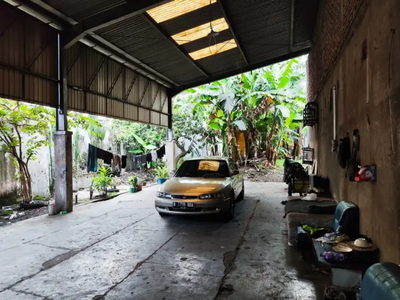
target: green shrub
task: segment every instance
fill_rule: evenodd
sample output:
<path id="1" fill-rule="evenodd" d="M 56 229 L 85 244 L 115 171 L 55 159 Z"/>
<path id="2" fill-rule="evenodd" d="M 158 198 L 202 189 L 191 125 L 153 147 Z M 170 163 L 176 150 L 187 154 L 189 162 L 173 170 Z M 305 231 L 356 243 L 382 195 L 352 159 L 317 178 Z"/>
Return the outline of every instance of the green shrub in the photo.
<path id="1" fill-rule="evenodd" d="M 131 187 L 136 189 L 138 185 L 138 179 L 136 175 L 133 176 L 132 175 L 129 179 L 129 182 L 131 186 Z"/>
<path id="2" fill-rule="evenodd" d="M 111 173 L 107 168 L 103 166 L 99 171 L 96 177 L 92 175 L 93 183 L 94 188 L 100 193 L 104 195 L 108 194 L 107 193 L 107 188 L 112 186 L 112 177 Z"/>
<path id="3" fill-rule="evenodd" d="M 167 178 L 169 177 L 169 173 L 167 168 L 165 167 L 161 167 L 156 170 L 157 178 L 161 179 L 163 178 Z"/>

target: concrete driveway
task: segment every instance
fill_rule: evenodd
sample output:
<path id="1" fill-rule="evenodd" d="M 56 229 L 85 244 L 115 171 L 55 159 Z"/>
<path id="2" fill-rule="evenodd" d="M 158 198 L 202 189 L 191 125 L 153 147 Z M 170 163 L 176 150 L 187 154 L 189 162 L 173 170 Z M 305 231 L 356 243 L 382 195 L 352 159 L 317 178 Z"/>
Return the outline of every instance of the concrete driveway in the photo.
<path id="1" fill-rule="evenodd" d="M 44 216 L 20 222 L 11 226 L 0 228 L 0 300 L 79 299 L 174 299 L 324 299 L 320 295 L 324 286 L 329 284 L 329 277 L 313 272 L 310 266 L 300 260 L 298 253 L 286 246 L 287 238 L 281 231 L 286 229 L 283 217 L 283 206 L 279 203 L 286 198 L 283 183 L 246 183 L 246 200 L 237 203 L 235 220 L 225 222 L 216 218 L 160 217 L 155 211 L 153 201 L 157 187 L 151 187 L 137 194 L 126 194 L 109 201 L 76 207 L 72 214 L 55 216 Z"/>

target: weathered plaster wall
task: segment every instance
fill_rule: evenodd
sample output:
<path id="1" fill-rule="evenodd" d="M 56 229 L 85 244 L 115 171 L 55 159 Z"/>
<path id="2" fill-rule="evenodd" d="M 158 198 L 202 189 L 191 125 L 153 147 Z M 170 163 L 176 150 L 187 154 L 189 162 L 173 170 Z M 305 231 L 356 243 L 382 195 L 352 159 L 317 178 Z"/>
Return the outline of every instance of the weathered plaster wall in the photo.
<path id="1" fill-rule="evenodd" d="M 348 34 L 342 38 L 344 43 L 332 43 L 330 32 L 325 28 L 324 36 L 316 31 L 314 48 L 310 55 L 309 66 L 310 83 L 309 90 L 309 98 L 318 100 L 320 113 L 319 124 L 311 130 L 312 145 L 316 150 L 319 173 L 330 177 L 332 191 L 336 201 L 349 200 L 359 205 L 361 212 L 361 233 L 371 236 L 381 249 L 381 260 L 400 263 L 400 192 L 399 188 L 400 172 L 400 20 L 400 0 L 370 0 L 368 1 L 358 1 L 360 5 L 349 26 Z M 337 116 L 338 138 L 343 138 L 347 132 L 352 133 L 353 129 L 359 129 L 361 138 L 360 158 L 362 164 L 376 164 L 378 169 L 378 180 L 375 184 L 350 182 L 345 176 L 345 172 L 338 164 L 337 154 L 331 152 L 331 146 L 333 122 L 333 114 L 331 110 L 330 99 L 331 88 L 335 86 L 338 90 L 338 109 Z M 324 51 L 334 44 L 336 53 L 328 57 L 324 56 Z M 324 22 L 324 14 L 320 13 L 319 23 Z M 341 1 L 325 0 L 325 2 L 346 3 Z M 312 63 L 319 62 L 318 68 Z M 343 15 L 338 20 L 347 19 Z"/>
<path id="2" fill-rule="evenodd" d="M 11 199 L 9 198 L 14 198 L 17 192 L 18 186 L 17 182 L 15 178 L 15 168 L 10 159 L 6 156 L 4 152 L 0 151 L 0 204 L 6 204 Z"/>

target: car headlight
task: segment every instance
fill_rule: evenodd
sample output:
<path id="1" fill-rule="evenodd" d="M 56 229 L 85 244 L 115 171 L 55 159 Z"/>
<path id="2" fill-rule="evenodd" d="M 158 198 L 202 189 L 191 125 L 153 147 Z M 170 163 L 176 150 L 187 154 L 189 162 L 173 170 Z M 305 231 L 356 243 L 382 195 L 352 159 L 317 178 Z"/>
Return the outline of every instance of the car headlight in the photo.
<path id="1" fill-rule="evenodd" d="M 162 198 L 171 199 L 171 194 L 162 192 L 157 192 L 157 197 Z"/>
<path id="2" fill-rule="evenodd" d="M 215 194 L 208 194 L 202 195 L 198 198 L 201 199 L 221 199 L 225 198 L 225 194 L 223 193 L 217 193 Z"/>

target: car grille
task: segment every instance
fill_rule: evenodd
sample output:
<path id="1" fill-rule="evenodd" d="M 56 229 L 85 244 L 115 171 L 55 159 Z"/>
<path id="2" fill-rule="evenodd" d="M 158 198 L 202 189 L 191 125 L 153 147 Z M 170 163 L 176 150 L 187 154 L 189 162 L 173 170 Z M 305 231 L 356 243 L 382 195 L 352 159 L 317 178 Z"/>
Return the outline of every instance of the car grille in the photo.
<path id="1" fill-rule="evenodd" d="M 198 199 L 198 196 L 193 196 L 177 195 L 172 195 L 172 198 L 170 199 L 183 199 L 185 200 Z"/>
<path id="2" fill-rule="evenodd" d="M 187 213 L 200 212 L 204 209 L 201 208 L 189 209 L 182 209 L 172 208 L 168 208 L 169 211 L 183 212 Z"/>

